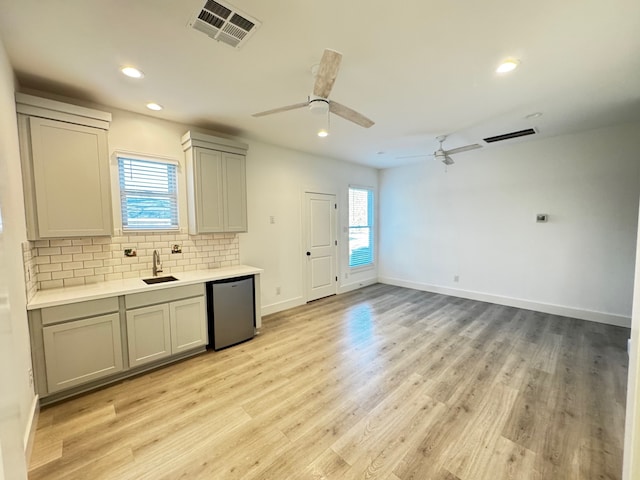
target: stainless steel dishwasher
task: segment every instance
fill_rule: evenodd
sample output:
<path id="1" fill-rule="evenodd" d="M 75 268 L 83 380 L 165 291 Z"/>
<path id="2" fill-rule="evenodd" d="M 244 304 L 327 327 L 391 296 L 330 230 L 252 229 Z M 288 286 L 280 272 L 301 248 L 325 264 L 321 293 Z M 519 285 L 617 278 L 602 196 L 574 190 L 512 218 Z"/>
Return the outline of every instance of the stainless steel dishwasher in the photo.
<path id="1" fill-rule="evenodd" d="M 252 339 L 255 332 L 254 276 L 248 276 L 231 278 L 207 283 L 207 302 L 209 341 L 208 348 L 219 350 Z"/>

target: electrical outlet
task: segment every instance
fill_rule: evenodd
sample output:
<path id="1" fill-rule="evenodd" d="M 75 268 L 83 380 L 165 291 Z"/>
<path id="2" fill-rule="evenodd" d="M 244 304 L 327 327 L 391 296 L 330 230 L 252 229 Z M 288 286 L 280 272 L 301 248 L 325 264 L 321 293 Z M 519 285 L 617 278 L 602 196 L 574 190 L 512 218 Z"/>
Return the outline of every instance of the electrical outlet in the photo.
<path id="1" fill-rule="evenodd" d="M 182 249 L 181 245 L 177 244 L 173 244 L 171 249 L 171 253 L 174 254 L 182 253 Z"/>
<path id="2" fill-rule="evenodd" d="M 125 248 L 124 251 L 124 256 L 127 257 L 133 257 L 137 256 L 137 252 L 136 248 Z"/>
<path id="3" fill-rule="evenodd" d="M 459 282 L 459 275 L 455 275 L 453 278 L 454 282 L 457 282 L 455 283 Z"/>
<path id="4" fill-rule="evenodd" d="M 270 221 L 270 224 L 274 224 L 276 223 L 275 218 L 275 216 L 271 216 L 269 217 Z"/>
<path id="5" fill-rule="evenodd" d="M 281 293 L 281 288 L 282 287 L 278 286 L 276 288 L 276 295 L 280 295 Z"/>
<path id="6" fill-rule="evenodd" d="M 346 273 L 344 275 L 345 280 L 346 279 L 348 279 L 348 275 L 350 274 Z"/>
<path id="7" fill-rule="evenodd" d="M 30 387 L 33 387 L 34 385 L 33 371 L 30 367 L 28 370 L 28 374 L 29 382 Z"/>

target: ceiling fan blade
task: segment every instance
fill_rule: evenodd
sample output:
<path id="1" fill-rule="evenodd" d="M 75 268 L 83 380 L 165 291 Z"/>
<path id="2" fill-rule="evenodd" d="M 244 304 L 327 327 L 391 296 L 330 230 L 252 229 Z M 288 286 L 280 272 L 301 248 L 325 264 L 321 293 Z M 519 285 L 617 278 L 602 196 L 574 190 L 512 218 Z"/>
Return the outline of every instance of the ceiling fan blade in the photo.
<path id="1" fill-rule="evenodd" d="M 282 112 L 296 109 L 308 106 L 309 102 L 307 101 L 301 103 L 290 105 L 269 110 L 257 113 L 252 114 L 253 117 L 259 117 L 273 114 Z"/>
<path id="2" fill-rule="evenodd" d="M 333 101 L 330 101 L 329 106 L 331 112 L 347 120 L 357 124 L 365 128 L 368 128 L 374 125 L 374 122 L 363 115 L 343 105 Z"/>
<path id="3" fill-rule="evenodd" d="M 319 66 L 313 91 L 313 95 L 323 98 L 328 98 L 338 73 L 342 57 L 342 54 L 330 49 L 325 49 Z"/>
<path id="4" fill-rule="evenodd" d="M 461 147 L 460 147 L 445 151 L 447 155 L 459 153 L 477 149 L 482 147 L 482 145 L 476 144 L 471 144 Z"/>

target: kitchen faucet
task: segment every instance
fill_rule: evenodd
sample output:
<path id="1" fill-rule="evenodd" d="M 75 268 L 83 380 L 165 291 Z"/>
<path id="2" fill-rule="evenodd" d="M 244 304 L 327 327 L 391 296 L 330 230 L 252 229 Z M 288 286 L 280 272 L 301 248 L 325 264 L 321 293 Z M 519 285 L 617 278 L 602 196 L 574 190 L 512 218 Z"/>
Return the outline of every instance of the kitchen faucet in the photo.
<path id="1" fill-rule="evenodd" d="M 157 276 L 157 274 L 162 272 L 162 263 L 161 263 L 159 254 L 157 250 L 153 250 L 153 265 L 152 270 L 153 276 Z"/>

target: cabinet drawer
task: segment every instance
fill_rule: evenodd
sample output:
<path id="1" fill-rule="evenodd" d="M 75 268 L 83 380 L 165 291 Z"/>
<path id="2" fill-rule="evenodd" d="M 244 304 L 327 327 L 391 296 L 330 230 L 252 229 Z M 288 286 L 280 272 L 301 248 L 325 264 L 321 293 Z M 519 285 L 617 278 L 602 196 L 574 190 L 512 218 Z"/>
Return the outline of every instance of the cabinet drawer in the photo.
<path id="1" fill-rule="evenodd" d="M 100 299 L 45 308 L 41 309 L 42 325 L 49 325 L 70 320 L 78 319 L 115 312 L 119 311 L 118 297 L 111 297 Z"/>
<path id="2" fill-rule="evenodd" d="M 127 310 L 155 304 L 170 302 L 176 300 L 204 295 L 205 291 L 203 282 L 196 284 L 157 290 L 147 292 L 125 295 L 125 304 Z"/>

